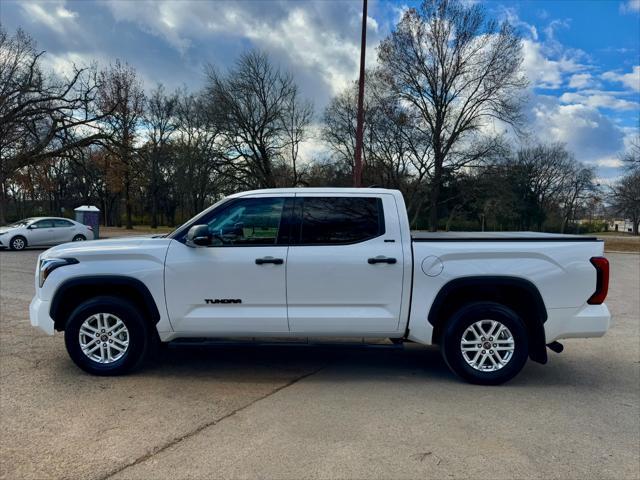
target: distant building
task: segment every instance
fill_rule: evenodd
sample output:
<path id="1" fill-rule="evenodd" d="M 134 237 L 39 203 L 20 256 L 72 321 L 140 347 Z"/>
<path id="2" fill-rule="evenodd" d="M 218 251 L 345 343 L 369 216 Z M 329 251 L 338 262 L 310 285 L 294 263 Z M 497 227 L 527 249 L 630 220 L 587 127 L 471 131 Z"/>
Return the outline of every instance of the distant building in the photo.
<path id="1" fill-rule="evenodd" d="M 629 219 L 625 219 L 623 220 L 618 219 L 614 220 L 608 220 L 608 230 L 611 231 L 627 232 L 629 233 L 633 232 L 633 222 Z"/>

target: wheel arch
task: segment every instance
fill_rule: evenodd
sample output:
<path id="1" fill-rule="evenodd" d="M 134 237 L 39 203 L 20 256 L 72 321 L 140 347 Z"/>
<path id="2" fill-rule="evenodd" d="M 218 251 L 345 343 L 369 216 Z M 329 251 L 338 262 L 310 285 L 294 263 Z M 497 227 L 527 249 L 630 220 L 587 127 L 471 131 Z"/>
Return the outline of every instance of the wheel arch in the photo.
<path id="1" fill-rule="evenodd" d="M 54 322 L 54 329 L 60 331 L 64 330 L 66 321 L 71 313 L 79 304 L 92 297 L 109 295 L 126 298 L 140 309 L 145 319 L 152 325 L 156 325 L 160 319 L 160 314 L 154 299 L 146 285 L 141 281 L 132 277 L 113 275 L 98 275 L 96 276 L 86 276 L 69 279 L 61 284 L 56 290 L 52 298 L 50 310 L 50 315 Z"/>
<path id="2" fill-rule="evenodd" d="M 529 355 L 532 360 L 541 363 L 546 363 L 547 357 L 544 324 L 547 319 L 547 311 L 542 297 L 537 287 L 531 281 L 519 277 L 505 276 L 473 276 L 455 279 L 449 282 L 442 287 L 436 296 L 428 314 L 428 321 L 433 327 L 432 343 L 439 343 L 445 324 L 452 314 L 464 305 L 472 302 L 485 301 L 494 301 L 514 310 L 525 322 L 529 339 Z"/>

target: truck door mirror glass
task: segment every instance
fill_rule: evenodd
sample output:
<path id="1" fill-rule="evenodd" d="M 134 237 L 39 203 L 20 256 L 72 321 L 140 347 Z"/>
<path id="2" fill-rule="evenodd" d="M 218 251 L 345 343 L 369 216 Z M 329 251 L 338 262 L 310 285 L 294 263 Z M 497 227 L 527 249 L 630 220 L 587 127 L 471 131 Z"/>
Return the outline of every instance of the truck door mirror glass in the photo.
<path id="1" fill-rule="evenodd" d="M 209 231 L 208 225 L 193 225 L 189 230 L 187 234 L 186 245 L 192 247 L 205 247 L 211 245 L 213 237 Z"/>

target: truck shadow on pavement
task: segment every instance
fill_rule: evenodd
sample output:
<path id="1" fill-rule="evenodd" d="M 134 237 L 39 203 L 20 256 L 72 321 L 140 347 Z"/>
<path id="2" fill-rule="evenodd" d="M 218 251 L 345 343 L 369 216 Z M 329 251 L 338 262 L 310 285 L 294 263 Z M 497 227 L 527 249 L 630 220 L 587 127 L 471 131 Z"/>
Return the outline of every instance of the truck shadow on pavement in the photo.
<path id="1" fill-rule="evenodd" d="M 246 381 L 254 382 L 259 381 L 259 372 L 277 371 L 304 374 L 309 371 L 319 370 L 326 374 L 313 377 L 313 381 L 348 382 L 364 381 L 386 383 L 415 381 L 437 383 L 465 383 L 448 369 L 438 348 L 413 345 L 406 348 L 389 348 L 350 346 L 249 345 L 238 346 L 213 345 L 196 347 L 172 346 L 164 350 L 134 375 L 165 377 L 193 378 L 214 376 L 221 380 L 227 377 L 239 382 Z M 552 358 L 553 365 L 542 365 L 529 361 L 520 375 L 507 384 L 511 386 L 554 385 L 575 385 L 583 382 L 590 385 L 590 366 L 581 361 L 579 370 L 557 358 Z"/>

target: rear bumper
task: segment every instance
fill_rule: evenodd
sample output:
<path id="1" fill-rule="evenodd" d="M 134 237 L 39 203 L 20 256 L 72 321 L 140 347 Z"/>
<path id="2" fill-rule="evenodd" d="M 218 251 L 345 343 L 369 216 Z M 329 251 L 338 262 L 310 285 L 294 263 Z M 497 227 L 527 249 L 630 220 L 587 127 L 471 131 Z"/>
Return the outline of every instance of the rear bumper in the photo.
<path id="1" fill-rule="evenodd" d="M 54 335 L 54 322 L 49 315 L 50 306 L 50 302 L 44 301 L 37 297 L 34 297 L 31 302 L 29 309 L 31 325 L 38 328 L 48 335 Z"/>
<path id="2" fill-rule="evenodd" d="M 605 304 L 599 305 L 586 305 L 577 309 L 550 309 L 548 313 L 548 318 L 545 324 L 545 335 L 547 343 L 564 338 L 582 338 L 599 337 L 603 336 L 612 325 L 610 312 Z"/>

